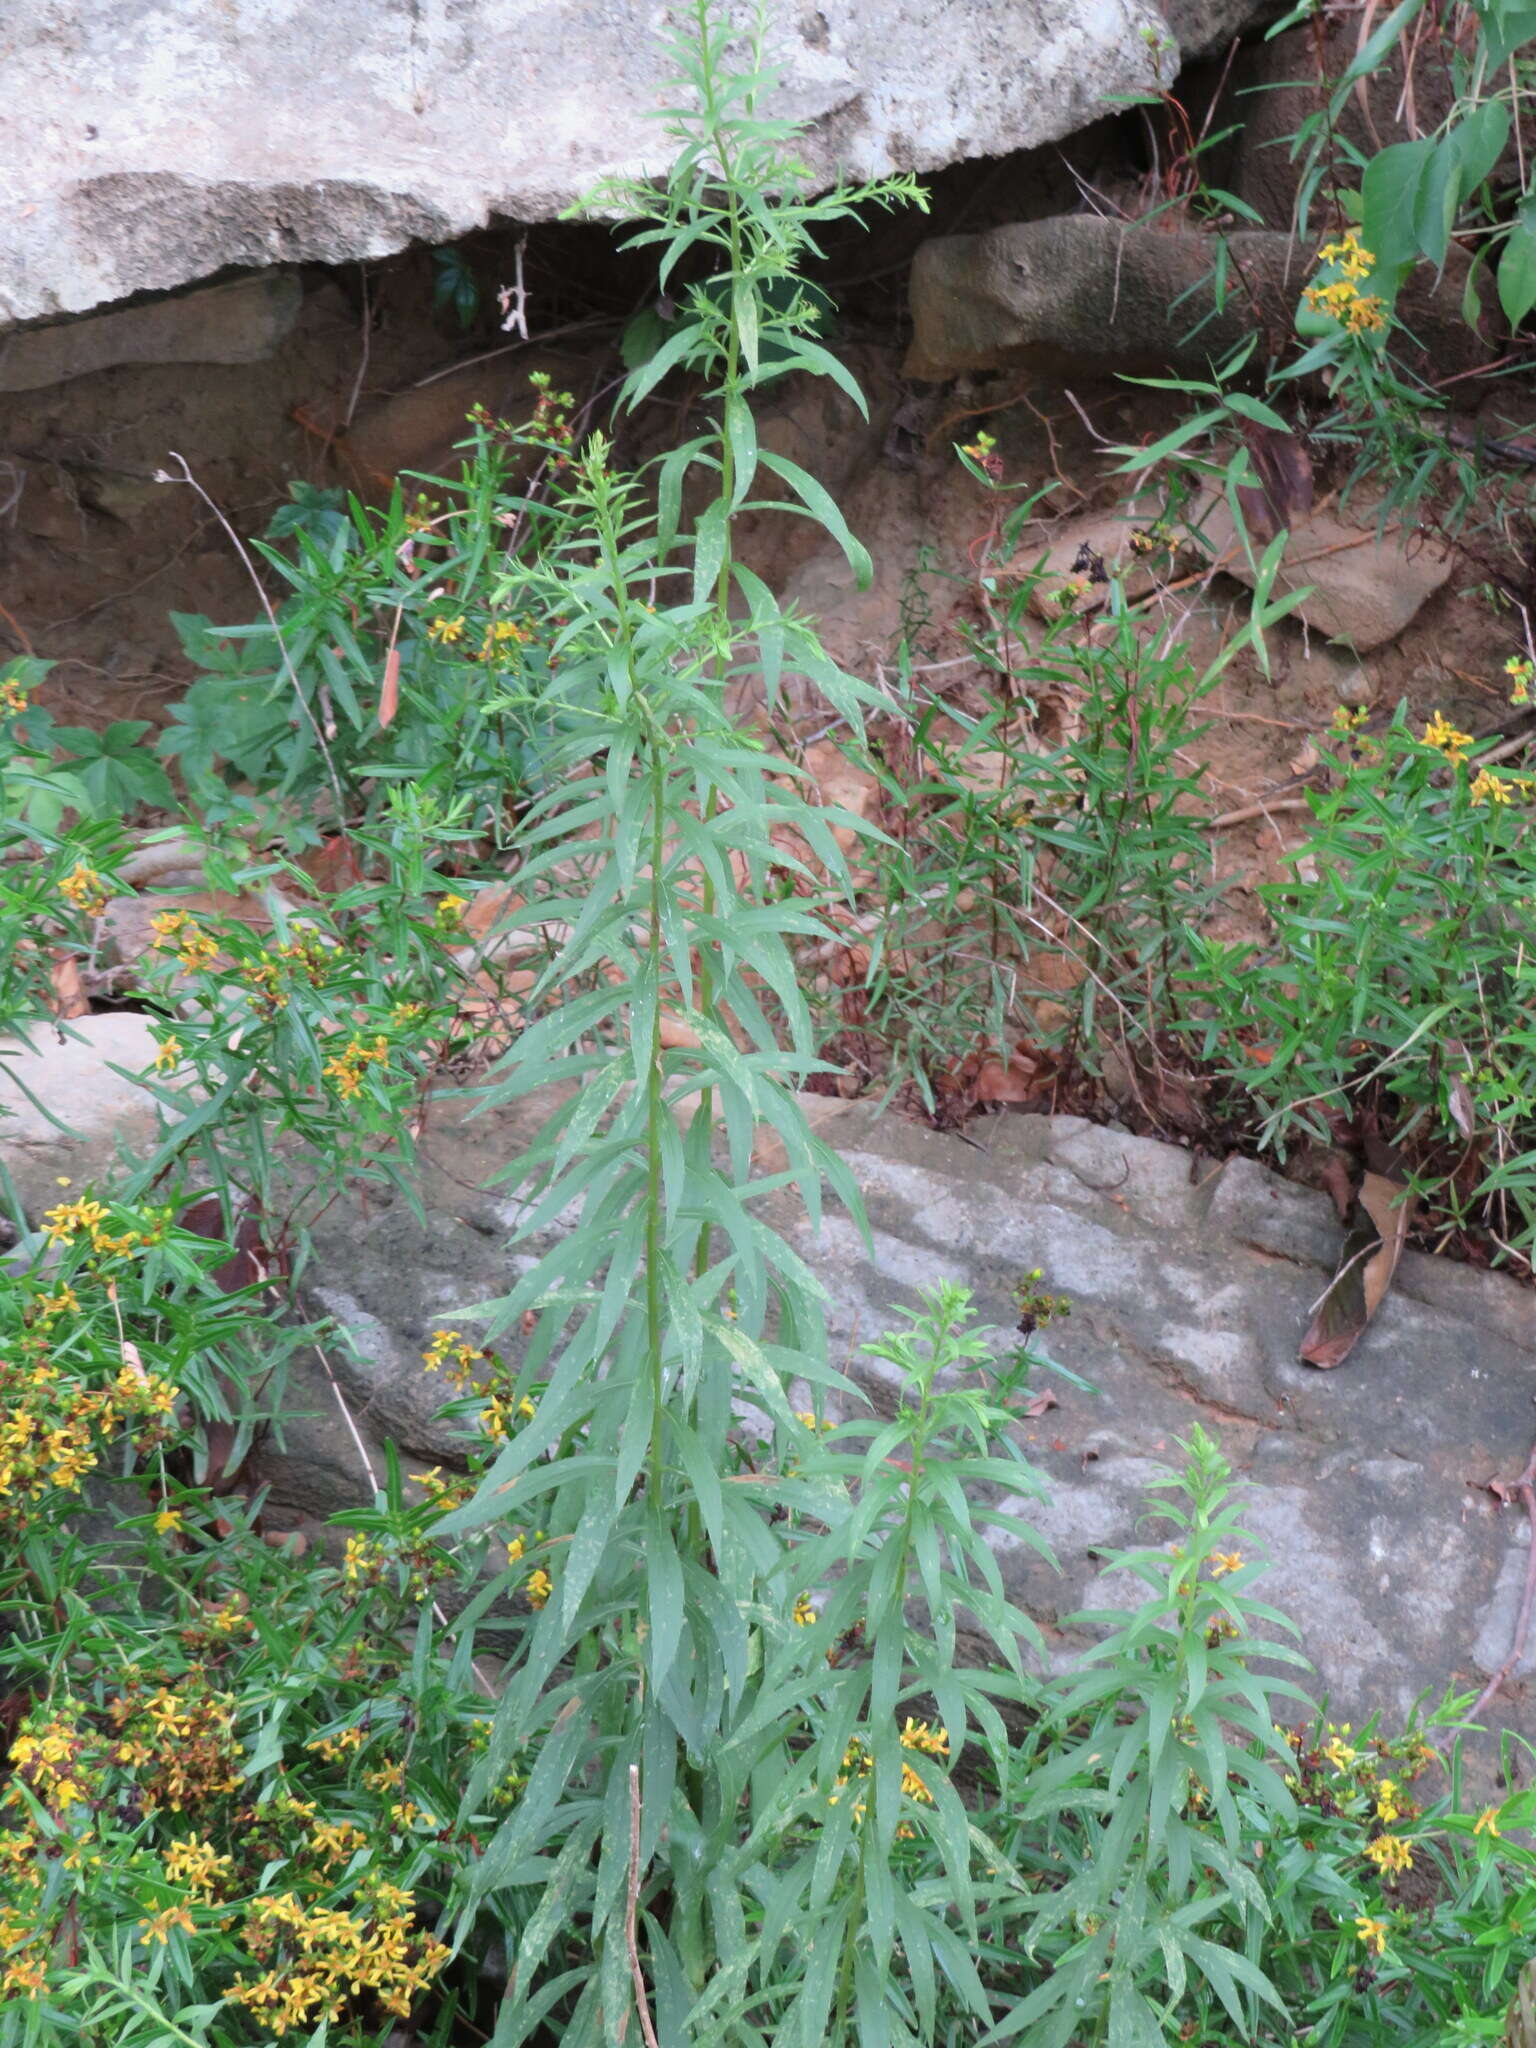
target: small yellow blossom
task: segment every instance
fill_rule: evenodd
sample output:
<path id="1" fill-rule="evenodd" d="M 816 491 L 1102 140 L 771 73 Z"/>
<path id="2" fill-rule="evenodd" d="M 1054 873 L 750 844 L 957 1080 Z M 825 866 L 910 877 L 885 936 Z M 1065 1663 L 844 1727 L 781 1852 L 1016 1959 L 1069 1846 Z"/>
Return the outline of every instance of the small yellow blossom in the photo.
<path id="1" fill-rule="evenodd" d="M 1355 233 L 1349 230 L 1339 241 L 1326 244 L 1318 250 L 1317 262 L 1332 264 L 1347 278 L 1355 279 L 1365 278 L 1375 266 L 1374 254 L 1362 247 Z"/>
<path id="2" fill-rule="evenodd" d="M 1389 1833 L 1384 1833 L 1366 1845 L 1365 1853 L 1383 1875 L 1404 1873 L 1413 1867 L 1413 1856 L 1410 1844 L 1402 1838 Z"/>
<path id="3" fill-rule="evenodd" d="M 792 1617 L 794 1624 L 800 1627 L 809 1627 L 814 1625 L 818 1618 L 814 1607 L 806 1594 L 802 1592 L 797 1596 Z"/>
<path id="4" fill-rule="evenodd" d="M 145 1940 L 155 1940 L 164 1945 L 168 1944 L 171 1930 L 178 1927 L 190 1933 L 196 1931 L 193 1920 L 183 1907 L 173 1906 L 165 1909 L 141 1924 Z"/>
<path id="5" fill-rule="evenodd" d="M 552 1581 L 547 1572 L 541 1568 L 535 1570 L 528 1579 L 524 1589 L 531 1605 L 537 1609 L 542 1609 L 547 1602 L 553 1589 Z"/>
<path id="6" fill-rule="evenodd" d="M 1384 1823 L 1389 1825 L 1401 1817 L 1403 1810 L 1397 1800 L 1398 1786 L 1392 1778 L 1382 1778 L 1377 1790 L 1376 1807 L 1377 1817 Z"/>
<path id="7" fill-rule="evenodd" d="M 105 909 L 108 900 L 105 886 L 99 874 L 85 862 L 77 862 L 73 869 L 59 881 L 59 892 L 78 910 L 87 916 L 99 917 Z"/>
<path id="8" fill-rule="evenodd" d="M 1497 1840 L 1501 1833 L 1498 1823 L 1499 1807 L 1489 1806 L 1482 1811 L 1473 1826 L 1474 1837 L 1486 1833 Z"/>
<path id="9" fill-rule="evenodd" d="M 1511 787 L 1508 781 L 1481 770 L 1472 781 L 1469 792 L 1473 805 L 1480 807 L 1488 801 L 1496 805 L 1508 805 L 1511 801 Z"/>
<path id="10" fill-rule="evenodd" d="M 1504 671 L 1511 681 L 1511 704 L 1524 705 L 1531 701 L 1532 686 L 1536 681 L 1536 664 L 1529 659 L 1518 656 L 1511 656 L 1504 665 Z"/>
<path id="11" fill-rule="evenodd" d="M 1473 743 L 1473 736 L 1460 731 L 1438 710 L 1432 720 L 1426 724 L 1423 734 L 1423 743 L 1442 752 L 1454 763 L 1463 760 L 1465 749 Z"/>
<path id="12" fill-rule="evenodd" d="M 1378 1955 L 1384 1951 L 1387 1937 L 1387 1926 L 1385 1922 L 1363 1914 L 1356 1917 L 1355 1925 L 1358 1939 L 1365 1943 Z"/>
<path id="13" fill-rule="evenodd" d="M 1224 1553 L 1218 1552 L 1213 1553 L 1210 1561 L 1212 1578 L 1219 1578 L 1239 1570 L 1244 1562 L 1241 1552 L 1236 1551 Z"/>
<path id="14" fill-rule="evenodd" d="M 464 636 L 465 620 L 461 614 L 451 618 L 437 617 L 430 622 L 427 629 L 428 638 L 441 645 L 451 645 L 460 641 Z"/>
<path id="15" fill-rule="evenodd" d="M 174 1069 L 181 1059 L 183 1049 L 180 1041 L 173 1036 L 168 1036 L 159 1044 L 153 1064 L 157 1072 L 168 1072 Z"/>
<path id="16" fill-rule="evenodd" d="M 155 1516 L 153 1526 L 156 1533 L 164 1534 L 181 1530 L 183 1518 L 181 1510 L 163 1506 Z"/>

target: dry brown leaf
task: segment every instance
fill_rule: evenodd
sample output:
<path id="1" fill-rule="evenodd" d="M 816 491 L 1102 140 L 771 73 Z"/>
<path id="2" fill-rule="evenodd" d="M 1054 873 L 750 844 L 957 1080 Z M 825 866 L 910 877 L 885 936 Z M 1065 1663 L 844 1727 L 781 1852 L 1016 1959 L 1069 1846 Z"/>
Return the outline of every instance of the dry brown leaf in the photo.
<path id="1" fill-rule="evenodd" d="M 1346 1233 L 1336 1274 L 1316 1306 L 1299 1352 L 1301 1360 L 1321 1369 L 1333 1369 L 1348 1356 L 1389 1291 L 1411 1223 L 1414 1205 L 1402 1185 L 1380 1174 L 1367 1172 L 1346 1223 Z"/>
<path id="2" fill-rule="evenodd" d="M 1027 1419 L 1038 1419 L 1050 1410 L 1059 1406 L 1058 1396 L 1049 1389 L 1044 1389 L 1031 1397 L 1022 1410 Z"/>
<path id="3" fill-rule="evenodd" d="M 1536 2048 L 1536 1959 L 1524 1965 L 1518 1980 L 1515 1994 L 1508 2009 L 1504 2034 L 1505 2048 Z"/>
<path id="4" fill-rule="evenodd" d="M 399 691 L 400 651 L 392 645 L 386 655 L 378 714 L 379 727 L 385 730 L 392 722 L 398 709 Z"/>
<path id="5" fill-rule="evenodd" d="M 71 954 L 57 952 L 52 955 L 49 971 L 49 979 L 53 994 L 53 1014 L 62 1019 L 74 1019 L 90 1013 L 90 1002 L 85 990 L 78 962 Z"/>
<path id="6" fill-rule="evenodd" d="M 1018 1048 L 1015 1055 L 1006 1060 L 993 1053 L 983 1059 L 972 1083 L 975 1100 L 980 1103 L 1019 1104 L 1030 1100 L 1038 1089 L 1038 1063 L 1022 1048 Z"/>
<path id="7" fill-rule="evenodd" d="M 1266 544 L 1310 511 L 1313 501 L 1313 473 L 1307 450 L 1297 436 L 1254 421 L 1245 428 L 1243 439 L 1260 484 L 1240 487 L 1237 494 L 1253 539 Z"/>

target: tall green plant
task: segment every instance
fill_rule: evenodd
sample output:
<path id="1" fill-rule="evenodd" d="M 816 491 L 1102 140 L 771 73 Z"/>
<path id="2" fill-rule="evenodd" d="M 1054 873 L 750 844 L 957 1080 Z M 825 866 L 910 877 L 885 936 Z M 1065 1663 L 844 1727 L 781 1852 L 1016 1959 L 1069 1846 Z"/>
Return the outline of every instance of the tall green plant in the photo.
<path id="1" fill-rule="evenodd" d="M 738 1843 L 744 1794 L 792 1820 L 766 1796 L 785 1779 L 790 1725 L 779 1711 L 744 1784 L 724 1762 L 775 1641 L 796 1637 L 783 1560 L 803 1515 L 834 1516 L 838 1489 L 782 1471 L 808 1434 L 788 1397 L 792 1380 L 833 1388 L 815 1282 L 757 1209 L 760 1196 L 792 1183 L 816 1217 L 823 1175 L 856 1208 L 848 1173 L 810 1134 L 792 1086 L 817 1063 L 791 948 L 825 932 L 817 902 L 848 887 L 833 822 L 729 715 L 727 686 L 750 672 L 773 699 L 786 665 L 810 677 L 855 728 L 866 693 L 734 553 L 738 516 L 780 504 L 817 520 L 866 574 L 867 560 L 826 491 L 800 467 L 758 446 L 750 395 L 791 369 L 851 380 L 808 332 L 817 311 L 793 283 L 817 229 L 868 201 L 916 197 L 908 179 L 809 198 L 788 125 L 760 112 L 773 80 L 760 21 L 741 45 L 712 0 L 699 0 L 671 53 L 698 106 L 668 116 L 678 155 L 665 188 L 608 188 L 601 202 L 642 219 L 630 244 L 661 249 L 661 282 L 688 307 L 674 334 L 628 381 L 631 405 L 682 367 L 707 380 L 710 422 L 642 481 L 619 474 L 601 435 L 574 459 L 542 558 L 509 568 L 502 595 L 552 625 L 550 700 L 571 714 L 517 835 L 519 914 L 564 938 L 529 999 L 534 1021 L 485 1092 L 496 1103 L 554 1083 L 563 1097 L 518 1166 L 527 1241 L 569 1210 L 578 1218 L 493 1310 L 493 1327 L 530 1326 L 522 1375 L 548 1381 L 537 1410 L 450 1528 L 511 1516 L 540 1520 L 552 1591 L 528 1627 L 516 1631 L 483 1778 L 493 1781 L 521 1743 L 542 1739 L 527 1791 L 480 1861 L 466 1911 L 511 1886 L 530 1901 L 497 2040 L 509 2048 L 558 2011 L 569 2042 L 621 2039 L 638 1999 L 668 2042 L 692 2037 L 691 2012 L 751 1945 L 756 1908 L 714 1874 L 726 1845 Z M 753 1167 L 753 1138 L 764 1123 L 778 1133 L 787 1164 L 769 1175 Z M 761 2038 L 747 2010 L 712 2021 L 740 2040 Z M 575 1927 L 588 1961 L 550 1953 L 558 1932 Z M 805 1685 L 804 1649 L 779 1705 Z"/>

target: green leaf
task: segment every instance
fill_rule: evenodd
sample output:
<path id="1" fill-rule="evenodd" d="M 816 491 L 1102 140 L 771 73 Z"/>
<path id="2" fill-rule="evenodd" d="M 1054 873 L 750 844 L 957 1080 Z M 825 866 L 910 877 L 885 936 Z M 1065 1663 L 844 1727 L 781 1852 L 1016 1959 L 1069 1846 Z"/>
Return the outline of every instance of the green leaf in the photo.
<path id="1" fill-rule="evenodd" d="M 1377 260 L 1370 282 L 1375 291 L 1388 300 L 1394 298 L 1404 272 L 1419 253 L 1416 216 L 1420 189 L 1437 147 L 1427 139 L 1390 144 L 1372 157 L 1361 178 L 1362 210 L 1361 241 Z"/>
<path id="2" fill-rule="evenodd" d="M 765 448 L 760 451 L 761 465 L 777 474 L 800 498 L 806 510 L 839 545 L 853 570 L 861 589 L 868 588 L 873 576 L 873 567 L 868 553 L 852 534 L 840 509 L 825 488 L 796 463 Z"/>
<path id="3" fill-rule="evenodd" d="M 1511 229 L 1500 256 L 1497 274 L 1497 286 L 1501 306 L 1512 327 L 1519 327 L 1536 306 L 1536 199 L 1528 199 Z"/>

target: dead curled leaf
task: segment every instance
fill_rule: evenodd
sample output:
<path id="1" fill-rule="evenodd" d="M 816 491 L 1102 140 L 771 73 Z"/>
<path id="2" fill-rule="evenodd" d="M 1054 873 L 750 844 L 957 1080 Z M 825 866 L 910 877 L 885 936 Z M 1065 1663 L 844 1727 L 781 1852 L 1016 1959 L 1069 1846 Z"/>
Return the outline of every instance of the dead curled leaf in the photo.
<path id="1" fill-rule="evenodd" d="M 1058 1396 L 1049 1389 L 1043 1389 L 1030 1398 L 1024 1405 L 1023 1414 L 1027 1419 L 1037 1419 L 1059 1405 Z"/>
<path id="2" fill-rule="evenodd" d="M 57 952 L 52 955 L 49 972 L 54 1014 L 61 1019 L 74 1019 L 90 1013 L 90 1001 L 84 986 L 78 961 L 67 953 Z"/>
<path id="3" fill-rule="evenodd" d="M 1324 1370 L 1336 1367 L 1348 1356 L 1389 1291 L 1413 1217 L 1414 1205 L 1403 1185 L 1380 1174 L 1367 1172 L 1345 1222 L 1345 1236 L 1336 1273 L 1314 1308 L 1312 1319 L 1300 1348 L 1300 1360 Z"/>

